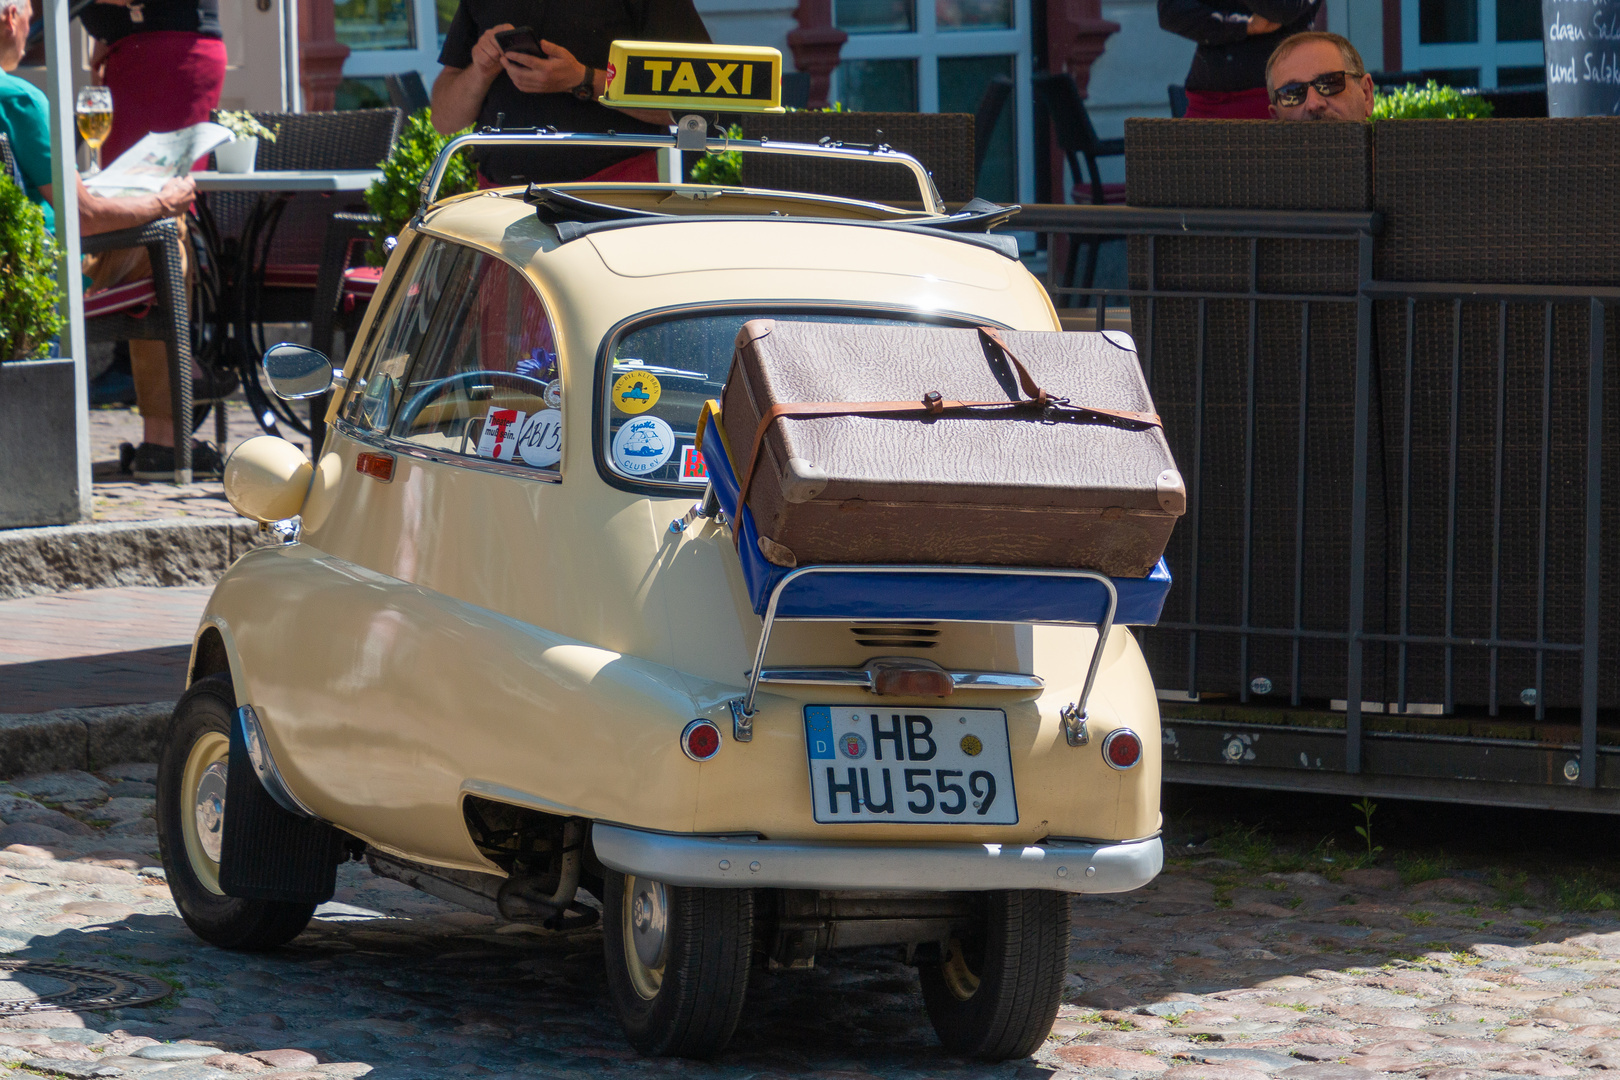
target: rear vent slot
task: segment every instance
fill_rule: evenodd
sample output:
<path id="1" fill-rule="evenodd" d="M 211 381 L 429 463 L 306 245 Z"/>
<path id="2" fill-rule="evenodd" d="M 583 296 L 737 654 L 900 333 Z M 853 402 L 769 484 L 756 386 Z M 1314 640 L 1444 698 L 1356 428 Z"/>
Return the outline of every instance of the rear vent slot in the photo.
<path id="1" fill-rule="evenodd" d="M 939 630 L 933 628 L 933 623 L 907 623 L 901 624 L 850 627 L 850 632 L 854 635 L 857 645 L 864 648 L 886 648 L 930 649 L 936 647 Z"/>

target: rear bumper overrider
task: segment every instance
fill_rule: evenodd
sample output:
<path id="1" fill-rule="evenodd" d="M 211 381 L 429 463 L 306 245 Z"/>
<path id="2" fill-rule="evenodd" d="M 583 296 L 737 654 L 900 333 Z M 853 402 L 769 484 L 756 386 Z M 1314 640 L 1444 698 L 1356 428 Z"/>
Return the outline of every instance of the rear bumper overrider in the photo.
<path id="1" fill-rule="evenodd" d="M 745 836 L 673 835 L 598 823 L 591 830 L 598 860 L 611 869 L 676 885 L 711 887 L 762 887 L 823 890 L 890 889 L 909 891 L 978 891 L 1012 889 L 1040 889 L 1079 893 L 1122 893 L 1148 884 L 1163 868 L 1163 848 L 1159 837 L 1115 843 L 1052 839 L 1035 844 L 900 844 L 762 840 Z"/>

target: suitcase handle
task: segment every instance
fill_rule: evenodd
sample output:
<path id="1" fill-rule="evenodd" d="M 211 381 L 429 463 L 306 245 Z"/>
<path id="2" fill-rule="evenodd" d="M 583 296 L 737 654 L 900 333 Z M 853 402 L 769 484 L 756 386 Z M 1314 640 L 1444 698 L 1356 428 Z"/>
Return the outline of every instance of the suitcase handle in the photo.
<path id="1" fill-rule="evenodd" d="M 757 425 L 738 498 L 739 507 L 746 505 L 752 482 L 759 463 L 766 432 L 781 417 L 816 418 L 843 416 L 898 416 L 916 414 L 937 416 L 966 409 L 965 416 L 991 418 L 997 415 L 970 411 L 989 408 L 1002 409 L 1037 410 L 1063 420 L 1126 425 L 1138 428 L 1162 428 L 1161 418 L 1155 413 L 1118 410 L 1072 404 L 1069 399 L 1053 397 L 1041 388 L 992 327 L 980 326 L 977 330 L 986 349 L 1006 359 L 1014 370 L 1026 398 L 1001 401 L 961 401 L 944 399 L 938 391 L 930 391 L 918 401 L 826 402 L 777 403 L 770 406 Z"/>

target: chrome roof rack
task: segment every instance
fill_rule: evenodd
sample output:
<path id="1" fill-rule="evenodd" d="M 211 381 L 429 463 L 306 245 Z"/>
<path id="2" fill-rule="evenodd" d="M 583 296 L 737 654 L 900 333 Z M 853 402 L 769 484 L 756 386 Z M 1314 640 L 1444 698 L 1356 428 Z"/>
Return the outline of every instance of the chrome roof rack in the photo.
<path id="1" fill-rule="evenodd" d="M 551 128 L 538 129 L 482 128 L 477 132 L 455 138 L 442 150 L 420 185 L 421 198 L 417 218 L 423 217 L 436 199 L 441 180 L 453 154 L 469 146 L 514 146 L 523 147 L 598 146 L 655 150 L 683 150 L 719 153 L 734 151 L 899 165 L 908 168 L 917 182 L 921 204 L 928 213 L 944 216 L 949 214 L 926 168 L 915 157 L 895 150 L 885 144 L 847 144 L 828 140 L 818 145 L 747 139 L 713 138 L 707 134 L 707 121 L 699 117 L 683 117 L 676 135 L 560 132 Z"/>

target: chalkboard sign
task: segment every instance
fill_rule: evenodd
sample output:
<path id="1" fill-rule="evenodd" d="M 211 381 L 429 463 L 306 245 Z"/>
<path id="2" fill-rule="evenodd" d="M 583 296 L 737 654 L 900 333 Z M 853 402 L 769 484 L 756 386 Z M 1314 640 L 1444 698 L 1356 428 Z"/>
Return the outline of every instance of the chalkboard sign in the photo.
<path id="1" fill-rule="evenodd" d="M 1620 0 L 1542 0 L 1549 117 L 1620 115 Z"/>

